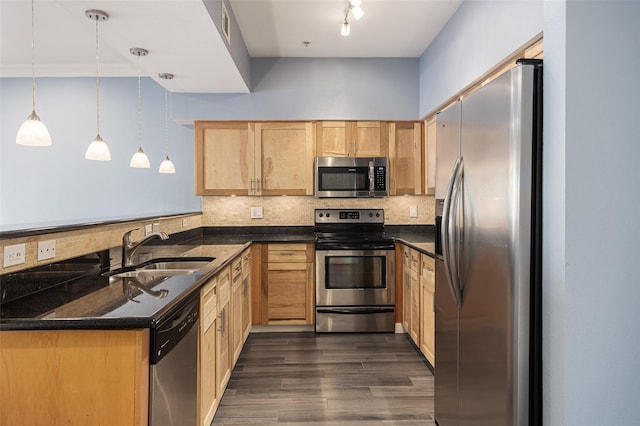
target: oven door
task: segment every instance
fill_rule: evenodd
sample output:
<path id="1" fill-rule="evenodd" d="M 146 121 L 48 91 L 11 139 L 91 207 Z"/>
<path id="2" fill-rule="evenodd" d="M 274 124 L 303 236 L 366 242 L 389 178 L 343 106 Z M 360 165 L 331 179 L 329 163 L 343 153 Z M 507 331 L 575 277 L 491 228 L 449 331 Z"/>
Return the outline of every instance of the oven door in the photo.
<path id="1" fill-rule="evenodd" d="M 316 306 L 320 307 L 337 306 L 382 306 L 395 305 L 395 272 L 394 267 L 395 259 L 394 250 L 316 250 Z"/>

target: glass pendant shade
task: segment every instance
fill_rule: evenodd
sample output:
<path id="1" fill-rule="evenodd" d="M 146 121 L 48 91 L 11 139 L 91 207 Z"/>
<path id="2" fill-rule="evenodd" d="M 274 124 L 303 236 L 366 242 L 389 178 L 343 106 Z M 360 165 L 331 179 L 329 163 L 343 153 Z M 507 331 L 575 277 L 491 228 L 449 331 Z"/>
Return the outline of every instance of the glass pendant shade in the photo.
<path id="1" fill-rule="evenodd" d="M 159 169 L 159 173 L 163 173 L 170 174 L 175 173 L 175 167 L 168 155 L 167 155 L 163 161 L 161 163 Z"/>
<path id="2" fill-rule="evenodd" d="M 360 6 L 354 6 L 353 8 L 352 6 L 351 12 L 353 16 L 356 20 L 359 20 L 364 14 L 364 12 Z"/>
<path id="3" fill-rule="evenodd" d="M 141 146 L 136 153 L 133 156 L 130 162 L 130 167 L 135 168 L 150 168 L 150 163 L 148 158 Z"/>
<path id="4" fill-rule="evenodd" d="M 22 124 L 18 131 L 16 139 L 16 143 L 20 145 L 31 146 L 48 146 L 52 145 L 50 133 L 34 110 L 29 117 Z"/>
<path id="5" fill-rule="evenodd" d="M 343 25 L 342 23 L 341 34 L 343 36 L 349 36 L 350 34 L 350 24 L 346 21 L 344 21 Z"/>
<path id="6" fill-rule="evenodd" d="M 98 134 L 94 140 L 89 146 L 85 154 L 85 158 L 89 160 L 104 161 L 111 161 L 111 156 L 110 151 L 108 146 Z"/>

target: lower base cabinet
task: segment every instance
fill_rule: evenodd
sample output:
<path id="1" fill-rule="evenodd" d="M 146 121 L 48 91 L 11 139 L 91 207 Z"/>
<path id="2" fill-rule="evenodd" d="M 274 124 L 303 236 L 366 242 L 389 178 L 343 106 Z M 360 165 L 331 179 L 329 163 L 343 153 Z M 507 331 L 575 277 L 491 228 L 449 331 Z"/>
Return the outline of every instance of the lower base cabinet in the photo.
<path id="1" fill-rule="evenodd" d="M 434 368 L 435 366 L 435 313 L 434 306 L 435 284 L 435 266 L 433 258 L 425 254 L 421 254 L 420 293 L 420 344 L 419 346 L 421 351 Z"/>
<path id="2" fill-rule="evenodd" d="M 138 330 L 68 330 L 0 331 L 0 338 L 0 424 L 4 426 L 47 425 L 148 425 L 149 367 L 149 329 Z"/>
<path id="3" fill-rule="evenodd" d="M 201 291 L 201 314 L 199 343 L 198 370 L 198 387 L 199 391 L 198 406 L 198 425 L 205 426 L 209 426 L 212 421 L 219 402 L 216 381 L 216 347 L 218 319 L 217 302 L 217 294 L 216 279 L 214 278 L 205 285 Z"/>
<path id="4" fill-rule="evenodd" d="M 262 325 L 302 325 L 314 323 L 314 257 L 314 248 L 312 244 L 293 244 L 272 243 L 263 245 L 262 260 Z"/>

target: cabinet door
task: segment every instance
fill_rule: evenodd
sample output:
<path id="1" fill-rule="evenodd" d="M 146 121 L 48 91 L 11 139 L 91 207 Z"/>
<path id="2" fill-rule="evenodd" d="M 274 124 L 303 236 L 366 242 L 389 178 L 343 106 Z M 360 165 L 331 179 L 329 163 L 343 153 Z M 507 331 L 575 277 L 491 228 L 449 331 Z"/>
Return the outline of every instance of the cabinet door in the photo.
<path id="1" fill-rule="evenodd" d="M 217 307 L 218 311 L 216 334 L 216 383 L 218 395 L 222 395 L 230 377 L 231 371 L 230 335 L 229 328 L 229 324 L 230 320 L 229 316 L 231 284 L 230 283 L 230 268 L 226 267 L 221 273 L 217 275 L 218 297 Z"/>
<path id="2" fill-rule="evenodd" d="M 246 122 L 222 122 L 196 121 L 194 126 L 195 142 L 195 189 L 196 195 L 250 195 L 251 183 L 254 178 L 254 124 Z"/>
<path id="3" fill-rule="evenodd" d="M 411 305 L 410 301 L 411 289 L 411 266 L 410 249 L 404 245 L 402 254 L 403 258 L 402 270 L 403 284 L 403 295 L 402 299 L 403 305 L 403 328 L 406 333 L 410 333 L 410 327 Z"/>
<path id="4" fill-rule="evenodd" d="M 198 374 L 199 386 L 199 417 L 198 424 L 202 426 L 209 426 L 213 419 L 218 403 L 217 399 L 216 378 L 216 345 L 217 309 L 216 284 L 215 278 L 204 286 L 201 292 L 201 304 L 202 320 L 200 324 L 199 357 L 199 370 Z"/>
<path id="5" fill-rule="evenodd" d="M 316 156 L 324 156 L 345 157 L 349 155 L 346 142 L 351 140 L 351 124 L 345 121 L 323 121 L 316 123 Z"/>
<path id="6" fill-rule="evenodd" d="M 387 139 L 385 135 L 385 123 L 377 121 L 359 121 L 355 122 L 345 121 L 324 121 L 316 123 L 316 151 L 318 156 L 329 156 L 344 157 L 348 156 L 363 157 L 379 157 L 388 155 L 387 143 Z"/>
<path id="7" fill-rule="evenodd" d="M 411 309 L 409 329 L 411 338 L 416 345 L 419 346 L 420 342 L 420 284 L 418 272 L 412 269 L 410 275 L 411 284 L 410 285 L 410 299 Z"/>
<path id="8" fill-rule="evenodd" d="M 244 344 L 251 330 L 251 251 L 248 249 L 242 253 L 242 338 Z"/>
<path id="9" fill-rule="evenodd" d="M 243 325 L 242 321 L 243 311 L 243 296 L 242 273 L 241 257 L 238 258 L 232 262 L 232 284 L 230 322 L 229 327 L 231 335 L 230 336 L 232 344 L 232 351 L 231 366 L 233 367 L 239 357 L 242 348 L 243 340 Z"/>
<path id="10" fill-rule="evenodd" d="M 350 150 L 351 156 L 362 157 L 383 157 L 388 155 L 387 142 L 385 131 L 386 126 L 384 122 L 374 121 L 358 121 L 352 123 L 352 142 L 353 146 L 349 148 L 349 143 L 346 144 Z"/>
<path id="11" fill-rule="evenodd" d="M 387 124 L 389 139 L 389 153 L 391 161 L 392 173 L 392 183 L 391 185 L 392 195 L 416 195 L 422 193 L 421 143 L 422 139 L 421 123 L 417 122 L 395 122 Z"/>
<path id="12" fill-rule="evenodd" d="M 435 116 L 425 121 L 424 161 L 423 159 L 424 175 L 425 182 L 424 185 L 425 194 L 431 195 L 435 194 L 435 182 L 436 160 L 436 128 L 437 128 Z"/>
<path id="13" fill-rule="evenodd" d="M 435 367 L 435 315 L 434 306 L 435 284 L 435 276 L 434 259 L 422 253 L 421 258 L 422 262 L 421 277 L 421 306 L 420 347 L 421 351 L 432 365 Z"/>
<path id="14" fill-rule="evenodd" d="M 255 130 L 255 145 L 258 155 L 255 173 L 259 180 L 260 195 L 313 195 L 313 166 L 315 139 L 314 124 L 307 122 L 283 122 L 281 123 L 257 123 Z"/>

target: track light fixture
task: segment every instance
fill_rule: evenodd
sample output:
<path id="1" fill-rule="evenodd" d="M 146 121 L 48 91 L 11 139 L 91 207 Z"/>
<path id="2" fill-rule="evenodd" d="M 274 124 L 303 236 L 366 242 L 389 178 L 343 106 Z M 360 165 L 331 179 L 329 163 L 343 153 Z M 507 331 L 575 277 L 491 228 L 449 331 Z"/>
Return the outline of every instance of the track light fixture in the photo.
<path id="1" fill-rule="evenodd" d="M 364 11 L 362 10 L 361 5 L 362 0 L 349 0 L 346 8 L 345 15 L 343 23 L 341 27 L 341 36 L 350 36 L 350 24 L 348 20 L 350 12 L 354 19 L 359 20 L 364 15 Z"/>

